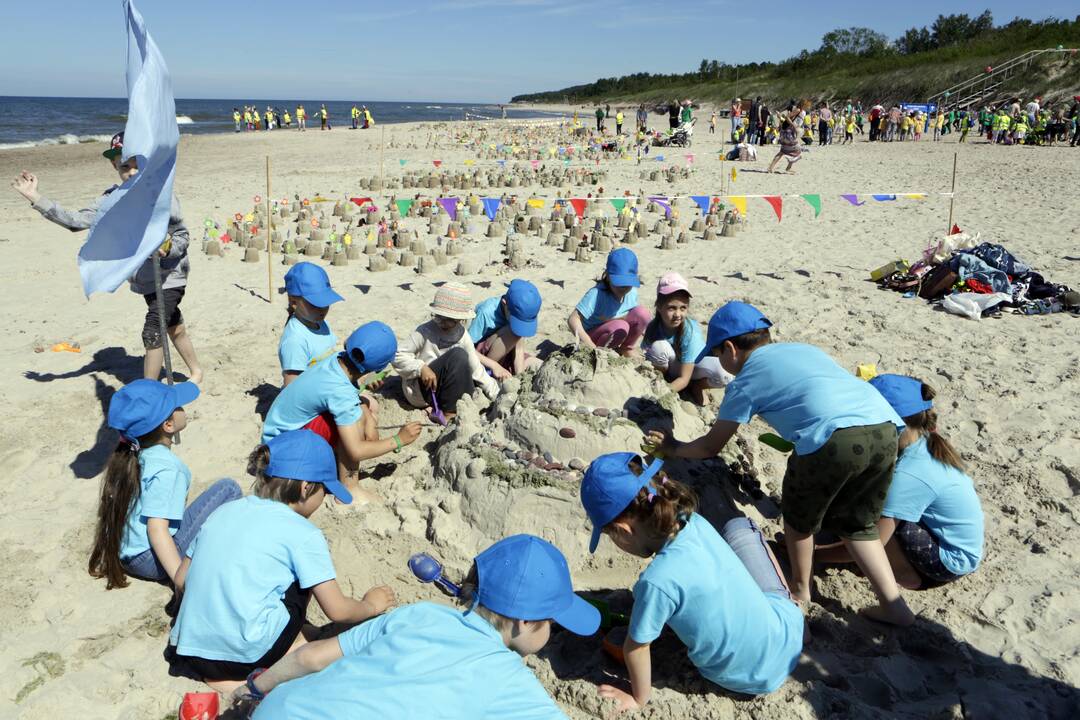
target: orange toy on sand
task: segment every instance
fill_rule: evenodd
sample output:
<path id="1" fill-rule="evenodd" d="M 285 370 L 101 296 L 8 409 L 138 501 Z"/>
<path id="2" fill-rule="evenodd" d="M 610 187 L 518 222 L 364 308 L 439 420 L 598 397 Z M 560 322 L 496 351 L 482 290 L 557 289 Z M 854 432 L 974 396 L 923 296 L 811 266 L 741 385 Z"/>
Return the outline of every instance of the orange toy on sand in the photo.
<path id="1" fill-rule="evenodd" d="M 62 342 L 51 346 L 51 352 L 68 352 L 81 353 L 81 347 L 76 343 Z"/>
<path id="2" fill-rule="evenodd" d="M 628 629 L 623 626 L 616 626 L 606 633 L 602 641 L 603 650 L 610 656 L 621 664 L 625 665 L 625 659 L 623 649 L 623 644 L 627 636 Z"/>

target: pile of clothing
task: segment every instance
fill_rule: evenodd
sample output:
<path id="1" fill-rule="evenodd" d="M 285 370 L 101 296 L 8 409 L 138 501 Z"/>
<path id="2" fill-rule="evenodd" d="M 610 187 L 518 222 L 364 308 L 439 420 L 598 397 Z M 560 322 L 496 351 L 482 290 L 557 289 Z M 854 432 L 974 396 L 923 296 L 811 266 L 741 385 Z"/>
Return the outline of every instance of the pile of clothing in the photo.
<path id="1" fill-rule="evenodd" d="M 910 267 L 898 260 L 870 275 L 884 287 L 903 292 L 909 297 L 918 296 L 933 302 L 940 302 L 945 310 L 976 319 L 988 313 L 999 313 L 1004 307 L 1011 307 L 1018 314 L 1038 315 L 1062 312 L 1080 313 L 1080 294 L 1065 285 L 1049 282 L 1040 274 L 999 244 L 971 241 L 968 236 L 953 235 L 940 245 L 927 251 L 921 261 Z"/>

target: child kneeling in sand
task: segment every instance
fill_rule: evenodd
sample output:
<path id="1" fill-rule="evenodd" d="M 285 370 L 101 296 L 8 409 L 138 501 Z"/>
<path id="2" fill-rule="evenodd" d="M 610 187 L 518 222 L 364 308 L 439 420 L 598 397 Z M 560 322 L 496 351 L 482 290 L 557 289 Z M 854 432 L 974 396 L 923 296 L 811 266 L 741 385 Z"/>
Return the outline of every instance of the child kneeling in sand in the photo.
<path id="1" fill-rule="evenodd" d="M 220 692 L 232 692 L 255 669 L 271 665 L 306 641 L 300 631 L 306 623 L 307 604 L 313 595 L 330 621 L 355 624 L 382 613 L 395 603 L 394 592 L 384 585 L 370 589 L 360 601 L 342 594 L 325 537 L 309 519 L 330 493 L 347 505 L 353 498 L 338 480 L 334 454 L 325 440 L 307 429 L 282 433 L 257 448 L 249 459 L 249 470 L 255 477 L 254 494 L 223 506 L 208 517 L 179 570 L 177 585 L 183 589 L 183 597 L 165 654 L 172 675 L 201 680 Z"/>
<path id="2" fill-rule="evenodd" d="M 359 326 L 346 340 L 344 351 L 321 361 L 290 382 L 275 399 L 266 416 L 261 440 L 264 444 L 281 433 L 302 428 L 310 429 L 325 439 L 333 448 L 337 457 L 340 478 L 352 494 L 360 490 L 355 476 L 360 461 L 377 457 L 411 444 L 420 435 L 420 423 L 408 423 L 392 437 L 380 438 L 377 424 L 377 402 L 368 394 L 361 395 L 357 385 L 364 377 L 382 370 L 392 359 L 398 346 L 391 328 L 378 321 Z"/>
<path id="3" fill-rule="evenodd" d="M 285 285 L 288 298 L 288 318 L 279 343 L 279 359 L 282 371 L 283 387 L 289 384 L 308 368 L 335 353 L 338 339 L 325 321 L 330 305 L 344 300 L 331 286 L 325 269 L 309 262 L 301 262 L 292 267 L 285 275 Z"/>
<path id="4" fill-rule="evenodd" d="M 565 720 L 565 716 L 522 660 L 547 645 L 553 621 L 575 634 L 587 636 L 597 632 L 600 612 L 574 594 L 567 562 L 558 548 L 535 536 L 517 535 L 499 541 L 477 556 L 459 597 L 464 611 L 425 601 L 400 608 L 332 638 L 307 644 L 256 676 L 234 694 L 235 699 L 259 702 L 253 719 L 419 718 L 426 717 L 467 720 L 514 718 Z"/>
<path id="5" fill-rule="evenodd" d="M 515 279 L 509 285 L 504 296 L 490 298 L 478 304 L 475 309 L 475 315 L 468 328 L 469 337 L 475 346 L 481 363 L 500 381 L 521 373 L 531 364 L 537 363 L 525 353 L 524 339 L 532 337 L 536 334 L 539 313 L 542 303 L 540 293 L 533 284 L 525 280 Z"/>
<path id="6" fill-rule="evenodd" d="M 589 550 L 594 553 L 603 533 L 621 550 L 638 558 L 653 558 L 633 588 L 634 605 L 623 651 L 631 682 L 631 693 L 606 684 L 600 687 L 600 695 L 618 701 L 616 712 L 644 707 L 651 695 L 651 644 L 668 624 L 687 647 L 690 659 L 706 678 L 731 691 L 748 694 L 766 694 L 780 687 L 796 665 L 803 646 L 803 618 L 759 529 L 748 518 L 734 518 L 718 533 L 708 521 L 696 513 L 697 499 L 692 490 L 664 475 L 659 458 L 646 467 L 637 455 L 626 452 L 601 455 L 585 471 L 580 498 L 593 527 Z"/>
<path id="7" fill-rule="evenodd" d="M 824 527 L 839 535 L 872 585 L 880 606 L 865 611 L 870 618 L 900 625 L 911 625 L 915 618 L 901 596 L 878 532 L 877 524 L 891 479 L 897 451 L 897 436 L 905 424 L 875 389 L 838 366 L 828 355 L 813 346 L 791 343 L 772 344 L 769 328 L 772 323 L 756 308 L 734 300 L 719 308 L 710 320 L 705 349 L 699 359 L 711 354 L 719 357 L 724 369 L 736 377 L 727 387 L 715 423 L 707 434 L 691 442 L 679 442 L 656 430 L 648 434 L 645 442 L 665 456 L 702 459 L 717 456 L 741 425 L 759 413 L 794 448 L 783 480 L 782 503 L 786 541 L 791 564 L 793 593 L 800 602 L 809 604 L 814 545 L 812 536 Z"/>
<path id="8" fill-rule="evenodd" d="M 609 253 L 606 263 L 605 271 L 594 287 L 586 292 L 568 318 L 568 327 L 577 340 L 588 347 L 607 347 L 615 350 L 624 356 L 633 356 L 637 351 L 637 344 L 650 319 L 648 310 L 638 305 L 637 289 L 640 285 L 638 274 L 638 261 L 636 256 L 629 248 L 618 248 Z"/>
<path id="9" fill-rule="evenodd" d="M 975 571 L 982 560 L 984 520 L 980 502 L 970 477 L 963 473 L 963 465 L 955 449 L 937 430 L 937 416 L 933 407 L 934 389 L 916 378 L 887 374 L 875 377 L 870 382 L 885 398 L 907 425 L 899 437 L 900 455 L 878 524 L 880 535 L 898 583 L 907 589 L 922 590 L 939 587 Z M 814 553 L 823 562 L 850 562 L 850 556 L 843 545 L 818 547 Z"/>
<path id="10" fill-rule="evenodd" d="M 473 317 L 470 289 L 460 283 L 448 282 L 438 289 L 431 305 L 432 319 L 418 326 L 414 332 L 400 342 L 393 360 L 393 368 L 402 377 L 404 397 L 414 407 L 427 408 L 432 421 L 445 425 L 456 416 L 458 402 L 463 395 L 472 394 L 474 384 L 480 387 L 487 398 L 494 399 L 499 393 L 499 384 L 485 369 L 463 323 Z"/>
<path id="11" fill-rule="evenodd" d="M 691 297 L 687 281 L 679 273 L 671 272 L 661 277 L 658 283 L 655 308 L 657 314 L 646 327 L 642 341 L 645 357 L 658 370 L 662 372 L 672 391 L 677 393 L 687 390 L 695 404 L 704 405 L 706 389 L 724 387 L 733 379 L 720 365 L 718 357 L 707 356 L 699 362 L 695 362 L 706 345 L 699 324 L 688 315 Z"/>
<path id="12" fill-rule="evenodd" d="M 159 582 L 175 583 L 184 553 L 193 542 L 206 516 L 222 504 L 242 497 L 242 492 L 235 481 L 227 479 L 218 480 L 185 509 L 185 504 L 191 481 L 190 469 L 172 452 L 173 435 L 188 426 L 184 407 L 199 396 L 199 387 L 190 382 L 169 386 L 155 380 L 139 379 L 125 386 L 114 394 L 109 404 L 107 425 L 121 433 L 121 440 L 109 459 L 101 489 L 94 543 L 89 560 L 89 573 L 94 577 L 107 579 L 107 589 L 127 586 L 127 575 Z"/>

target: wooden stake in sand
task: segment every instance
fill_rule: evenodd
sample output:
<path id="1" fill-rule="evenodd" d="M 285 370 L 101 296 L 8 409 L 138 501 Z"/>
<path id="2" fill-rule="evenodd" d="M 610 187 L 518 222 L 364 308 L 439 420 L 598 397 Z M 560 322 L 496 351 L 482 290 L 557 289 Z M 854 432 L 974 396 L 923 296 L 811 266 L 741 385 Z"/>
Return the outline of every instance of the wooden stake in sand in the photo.
<path id="1" fill-rule="evenodd" d="M 266 155 L 266 205 L 267 243 L 266 247 L 268 276 L 268 292 L 267 296 L 268 302 L 272 304 L 273 298 L 272 264 L 271 260 L 272 248 L 272 227 L 271 202 L 270 157 Z"/>
<path id="2" fill-rule="evenodd" d="M 159 249 L 154 249 L 152 256 L 152 261 L 154 278 L 156 302 L 159 319 L 159 329 L 162 346 L 167 385 L 173 386 L 174 382 L 171 363 L 171 354 L 169 346 L 170 339 L 168 333 L 167 323 L 161 276 L 160 256 Z M 181 443 L 180 432 L 175 432 L 172 440 L 176 445 Z"/>
<path id="3" fill-rule="evenodd" d="M 950 198 L 948 221 L 946 233 L 946 237 L 952 234 L 955 195 L 957 164 L 957 159 L 958 153 L 954 152 L 954 161 L 953 165 Z"/>

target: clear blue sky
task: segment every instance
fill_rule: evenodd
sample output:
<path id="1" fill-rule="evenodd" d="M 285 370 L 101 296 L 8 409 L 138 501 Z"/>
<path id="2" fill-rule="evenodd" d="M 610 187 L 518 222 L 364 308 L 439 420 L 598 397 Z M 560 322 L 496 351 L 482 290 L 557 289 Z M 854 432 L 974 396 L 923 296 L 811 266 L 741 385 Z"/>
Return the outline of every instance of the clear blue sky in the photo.
<path id="1" fill-rule="evenodd" d="M 894 38 L 910 26 L 929 25 L 940 12 L 978 14 L 989 7 L 998 25 L 1021 13 L 1072 18 L 1078 13 L 1075 0 L 1048 0 L 1034 4 L 981 0 L 887 2 L 856 0 L 851 2 L 711 0 L 413 0 L 382 2 L 376 0 L 135 0 L 170 67 L 176 96 L 185 98 L 376 100 L 504 101 L 514 94 L 554 89 L 632 72 L 684 72 L 696 68 L 702 57 L 733 63 L 782 59 L 819 45 L 822 34 L 838 27 L 867 26 Z M 5 0 L 0 28 L 0 95 L 124 97 L 125 42 L 121 0 Z"/>

